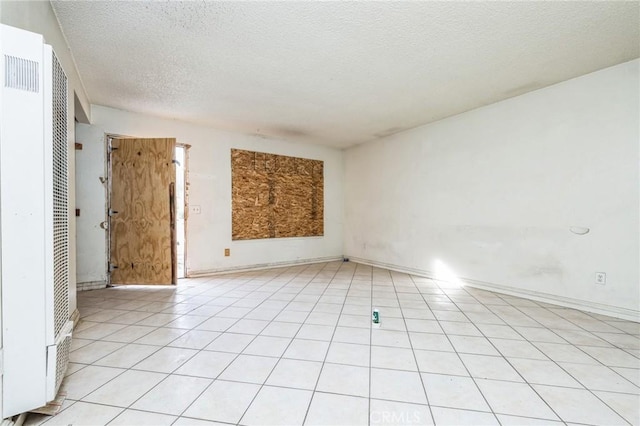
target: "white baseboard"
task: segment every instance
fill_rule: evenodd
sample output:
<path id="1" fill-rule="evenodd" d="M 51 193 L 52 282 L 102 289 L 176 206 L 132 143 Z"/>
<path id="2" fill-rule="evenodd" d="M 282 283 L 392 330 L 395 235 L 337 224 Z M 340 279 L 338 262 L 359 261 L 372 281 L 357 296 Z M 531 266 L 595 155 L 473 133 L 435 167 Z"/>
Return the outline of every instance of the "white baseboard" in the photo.
<path id="1" fill-rule="evenodd" d="M 76 284 L 76 290 L 79 291 L 85 291 L 106 288 L 107 286 L 107 282 L 105 281 L 91 281 L 87 282 L 80 282 Z"/>
<path id="2" fill-rule="evenodd" d="M 343 256 L 332 256 L 328 257 L 307 259 L 303 259 L 291 261 L 247 265 L 232 267 L 227 267 L 209 270 L 189 271 L 187 273 L 187 278 L 193 278 L 211 275 L 217 275 L 235 272 L 245 272 L 257 270 L 278 268 L 292 266 L 329 262 L 332 261 L 342 260 Z"/>
<path id="3" fill-rule="evenodd" d="M 78 309 L 75 309 L 73 313 L 71 315 L 70 319 L 73 323 L 73 328 L 75 329 L 79 322 L 80 314 Z"/>
<path id="4" fill-rule="evenodd" d="M 460 280 L 466 285 L 476 288 L 547 303 L 613 317 L 636 322 L 640 322 L 640 311 L 571 298 L 546 293 L 523 289 L 518 289 L 497 284 L 466 278 L 460 277 Z M 431 271 L 411 268 L 349 256 L 344 256 L 354 262 L 424 277 L 430 278 L 434 278 L 434 273 Z"/>

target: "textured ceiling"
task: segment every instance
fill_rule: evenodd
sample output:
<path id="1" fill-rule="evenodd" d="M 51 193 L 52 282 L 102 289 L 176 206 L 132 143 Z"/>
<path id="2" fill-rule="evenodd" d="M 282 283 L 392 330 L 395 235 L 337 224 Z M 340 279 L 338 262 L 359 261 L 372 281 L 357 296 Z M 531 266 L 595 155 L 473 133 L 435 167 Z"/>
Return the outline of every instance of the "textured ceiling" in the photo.
<path id="1" fill-rule="evenodd" d="M 203 2 L 152 1 L 138 2 L 79 2 L 53 1 L 53 7 L 69 43 L 91 103 L 172 118 L 245 133 L 343 147 L 365 142 L 639 57 L 640 2 L 628 2 Z"/>

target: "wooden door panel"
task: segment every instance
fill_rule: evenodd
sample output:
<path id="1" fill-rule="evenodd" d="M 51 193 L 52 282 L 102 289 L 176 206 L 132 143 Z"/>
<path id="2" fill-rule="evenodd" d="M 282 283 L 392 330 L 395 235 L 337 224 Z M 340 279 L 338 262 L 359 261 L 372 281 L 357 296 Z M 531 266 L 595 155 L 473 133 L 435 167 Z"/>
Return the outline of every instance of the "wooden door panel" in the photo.
<path id="1" fill-rule="evenodd" d="M 172 236 L 171 220 L 173 204 L 170 199 L 170 186 L 175 180 L 175 166 L 173 162 L 175 139 L 113 139 L 111 158 L 111 195 L 110 240 L 111 264 L 118 267 L 111 272 L 111 283 L 116 284 L 173 284 Z"/>

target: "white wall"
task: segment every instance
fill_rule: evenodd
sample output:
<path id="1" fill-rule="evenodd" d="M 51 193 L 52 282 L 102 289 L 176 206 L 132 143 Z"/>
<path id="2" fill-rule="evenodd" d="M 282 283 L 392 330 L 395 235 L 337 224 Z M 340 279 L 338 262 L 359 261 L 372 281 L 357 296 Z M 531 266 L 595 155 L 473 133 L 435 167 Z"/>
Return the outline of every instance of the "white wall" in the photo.
<path id="1" fill-rule="evenodd" d="M 635 60 L 351 149 L 345 152 L 345 256 L 429 275 L 435 274 L 437 261 L 462 278 L 476 280 L 476 284 L 639 320 L 640 301 L 639 268 L 639 60 Z M 606 286 L 595 285 L 594 274 L 598 271 L 607 272 Z M 589 227 L 591 232 L 581 237 L 570 232 L 572 226 Z"/>
<path id="2" fill-rule="evenodd" d="M 343 180 L 343 164 L 342 151 L 320 146 L 295 143 L 221 131 L 207 127 L 92 105 L 92 126 L 78 126 L 88 137 L 84 144 L 103 144 L 98 135 L 103 133 L 142 137 L 176 137 L 178 142 L 191 145 L 189 162 L 190 188 L 189 199 L 191 205 L 200 205 L 201 215 L 191 214 L 188 220 L 187 269 L 189 274 L 195 274 L 241 268 L 336 258 L 342 256 Z M 231 241 L 231 182 L 230 153 L 231 147 L 320 160 L 324 161 L 325 181 L 325 233 L 324 237 L 267 239 L 263 240 Z M 88 281 L 100 280 L 102 274 L 94 268 L 104 259 L 105 253 L 96 249 L 104 243 L 104 235 L 94 232 L 78 233 L 78 246 L 95 247 L 96 251 L 79 257 L 78 274 Z M 94 164 L 92 172 L 84 168 L 80 171 L 82 157 L 79 153 L 77 181 L 87 181 L 91 186 L 102 172 L 102 165 Z M 79 194 L 78 204 L 83 209 L 100 207 L 104 201 L 94 193 L 89 200 Z M 224 257 L 224 248 L 231 248 L 231 257 Z"/>

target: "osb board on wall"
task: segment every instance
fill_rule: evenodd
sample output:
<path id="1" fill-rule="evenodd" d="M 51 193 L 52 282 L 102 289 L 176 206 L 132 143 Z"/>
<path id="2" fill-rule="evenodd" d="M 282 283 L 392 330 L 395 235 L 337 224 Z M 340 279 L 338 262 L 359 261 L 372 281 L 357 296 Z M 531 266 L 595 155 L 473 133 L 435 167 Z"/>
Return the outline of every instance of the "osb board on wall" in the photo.
<path id="1" fill-rule="evenodd" d="M 324 232 L 324 192 L 323 161 L 234 149 L 231 149 L 232 187 L 232 240 L 238 240 L 295 237 L 323 236 Z"/>

